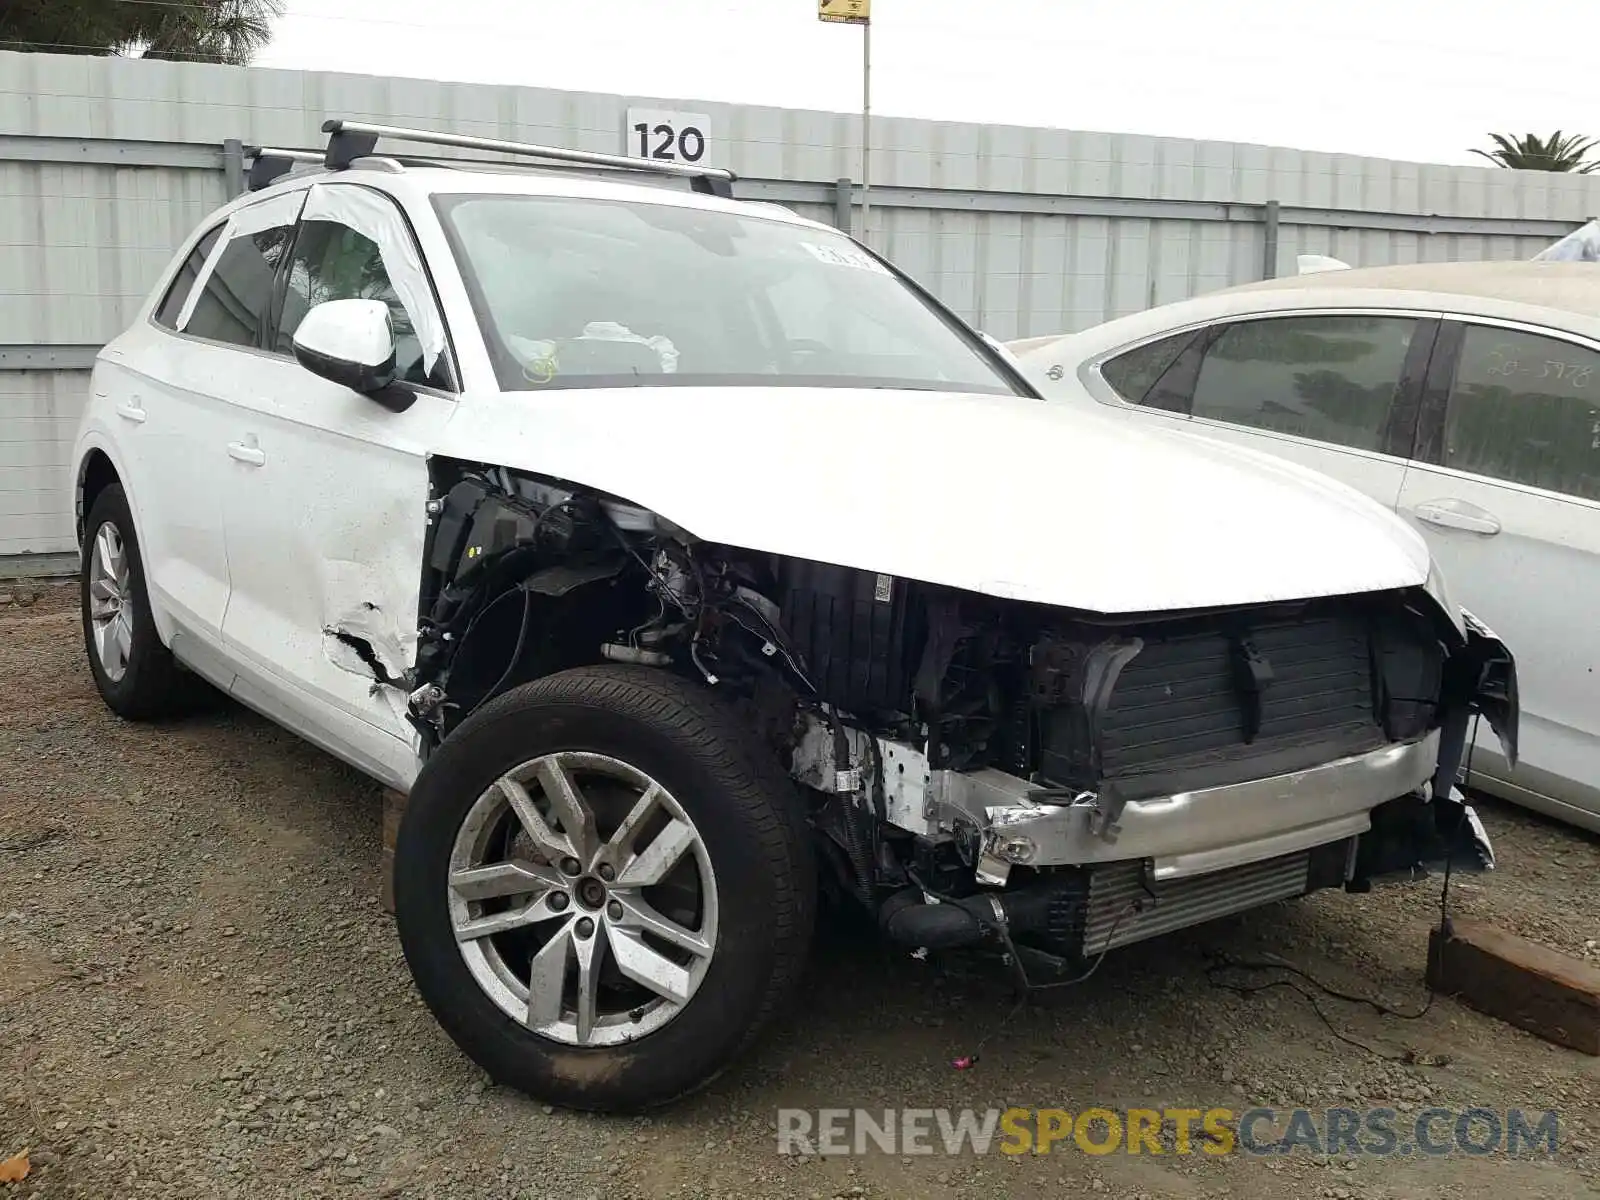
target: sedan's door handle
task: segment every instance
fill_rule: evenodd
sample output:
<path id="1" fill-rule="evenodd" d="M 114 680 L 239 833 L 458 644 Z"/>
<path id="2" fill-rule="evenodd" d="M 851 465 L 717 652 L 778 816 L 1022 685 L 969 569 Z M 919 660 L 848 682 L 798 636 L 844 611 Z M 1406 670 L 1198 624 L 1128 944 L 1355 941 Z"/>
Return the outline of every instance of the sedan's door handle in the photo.
<path id="1" fill-rule="evenodd" d="M 263 466 L 266 460 L 265 452 L 257 445 L 253 437 L 247 441 L 236 441 L 228 443 L 228 452 L 231 457 L 238 461 L 255 466 Z"/>
<path id="2" fill-rule="evenodd" d="M 1493 514 L 1473 504 L 1461 500 L 1448 499 L 1418 504 L 1413 511 L 1418 519 L 1437 526 L 1463 530 L 1486 535 L 1494 535 L 1501 531 L 1501 523 Z"/>
<path id="3" fill-rule="evenodd" d="M 134 423 L 143 423 L 147 418 L 147 413 L 140 405 L 137 399 L 130 400 L 119 400 L 115 407 L 116 414 Z"/>

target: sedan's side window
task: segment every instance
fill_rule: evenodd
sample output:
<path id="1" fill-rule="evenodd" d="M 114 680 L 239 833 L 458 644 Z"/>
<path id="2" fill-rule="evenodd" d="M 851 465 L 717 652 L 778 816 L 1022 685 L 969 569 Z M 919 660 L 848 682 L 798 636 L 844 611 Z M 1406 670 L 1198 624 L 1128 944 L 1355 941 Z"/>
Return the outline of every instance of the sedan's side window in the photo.
<path id="1" fill-rule="evenodd" d="M 347 187 L 339 189 L 314 189 L 301 220 L 288 271 L 281 309 L 276 322 L 275 349 L 282 354 L 292 354 L 293 334 L 312 307 L 333 299 L 379 299 L 389 307 L 396 346 L 397 378 L 406 382 L 450 387 L 448 368 L 438 346 L 443 332 L 415 252 L 390 201 L 367 190 Z M 431 336 L 433 353 L 427 353 Z M 404 279 L 412 286 L 399 286 Z"/>
<path id="2" fill-rule="evenodd" d="M 272 299 L 275 272 L 289 244 L 292 226 L 280 225 L 250 233 L 235 233 L 229 240 L 213 268 L 182 329 L 187 334 L 251 348 L 261 346 L 264 321 Z"/>
<path id="3" fill-rule="evenodd" d="M 1138 346 L 1104 362 L 1100 369 L 1102 377 L 1122 399 L 1134 404 L 1179 411 L 1186 407 L 1186 396 L 1177 404 L 1168 403 L 1167 391 L 1155 387 L 1199 334 L 1192 330 Z"/>
<path id="4" fill-rule="evenodd" d="M 1211 342 L 1200 365 L 1191 407 L 1194 416 L 1366 450 L 1382 451 L 1391 412 L 1400 390 L 1407 356 L 1419 322 L 1411 317 L 1351 315 L 1277 317 L 1232 324 Z"/>
<path id="5" fill-rule="evenodd" d="M 223 226 L 219 225 L 206 233 L 187 257 L 175 276 L 154 315 L 155 322 L 167 329 L 176 329 L 178 319 L 189 296 L 192 285 L 200 274 L 222 232 Z"/>
<path id="6" fill-rule="evenodd" d="M 1443 466 L 1593 500 L 1600 500 L 1600 353 L 1572 343 L 1516 330 L 1474 325 L 1466 328 L 1449 398 L 1445 426 Z"/>

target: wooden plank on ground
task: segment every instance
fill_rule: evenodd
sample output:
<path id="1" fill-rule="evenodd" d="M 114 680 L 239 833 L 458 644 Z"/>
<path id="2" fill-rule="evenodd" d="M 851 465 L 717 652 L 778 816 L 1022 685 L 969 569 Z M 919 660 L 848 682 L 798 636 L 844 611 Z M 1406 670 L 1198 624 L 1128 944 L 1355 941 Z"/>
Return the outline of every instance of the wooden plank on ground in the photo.
<path id="1" fill-rule="evenodd" d="M 1600 969 L 1484 922 L 1453 918 L 1448 937 L 1433 929 L 1429 939 L 1428 983 L 1441 993 L 1454 996 L 1477 1010 L 1534 1033 L 1545 1040 L 1600 1057 Z"/>

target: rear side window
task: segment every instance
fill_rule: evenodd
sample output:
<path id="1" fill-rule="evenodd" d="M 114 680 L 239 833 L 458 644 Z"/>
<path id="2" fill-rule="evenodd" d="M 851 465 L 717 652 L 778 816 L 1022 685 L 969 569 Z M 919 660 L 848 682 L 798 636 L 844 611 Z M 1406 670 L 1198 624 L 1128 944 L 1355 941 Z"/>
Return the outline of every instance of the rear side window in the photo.
<path id="1" fill-rule="evenodd" d="M 183 332 L 226 343 L 252 347 L 262 346 L 264 321 L 271 305 L 275 272 L 289 244 L 293 226 L 285 224 L 253 233 L 234 235 L 226 245 L 183 328 Z"/>
<path id="2" fill-rule="evenodd" d="M 1231 324 L 1209 346 L 1200 365 L 1191 408 L 1193 416 L 1365 450 L 1382 451 L 1389 417 L 1400 390 L 1404 367 L 1418 321 L 1407 317 L 1342 315 L 1275 318 Z"/>
<path id="3" fill-rule="evenodd" d="M 1139 346 L 1105 362 L 1101 368 L 1102 377 L 1126 401 L 1136 404 L 1146 404 L 1155 385 L 1175 363 L 1184 350 L 1199 335 L 1192 330 Z"/>
<path id="4" fill-rule="evenodd" d="M 1600 500 L 1600 353 L 1561 340 L 1518 331 L 1482 326 L 1467 326 L 1448 403 L 1443 466 L 1592 500 Z"/>
<path id="5" fill-rule="evenodd" d="M 206 233 L 187 257 L 177 273 L 155 313 L 154 318 L 158 324 L 168 329 L 176 329 L 177 320 L 189 295 L 192 286 L 204 265 L 221 233 L 223 227 L 219 225 Z"/>

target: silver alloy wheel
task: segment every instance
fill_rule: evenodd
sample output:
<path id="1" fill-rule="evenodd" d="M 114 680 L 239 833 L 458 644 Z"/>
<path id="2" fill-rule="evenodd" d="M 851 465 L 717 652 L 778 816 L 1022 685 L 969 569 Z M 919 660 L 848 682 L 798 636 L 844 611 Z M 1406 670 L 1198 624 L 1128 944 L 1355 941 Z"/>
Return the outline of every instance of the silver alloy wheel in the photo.
<path id="1" fill-rule="evenodd" d="M 95 535 L 91 554 L 89 598 L 92 636 L 103 673 L 111 683 L 120 682 L 126 673 L 132 646 L 132 613 L 128 559 L 121 534 L 114 523 L 108 521 L 101 525 Z"/>
<path id="2" fill-rule="evenodd" d="M 693 823 L 673 796 L 649 775 L 620 760 L 596 753 L 565 751 L 534 758 L 504 775 L 475 801 L 457 833 L 448 869 L 448 907 L 459 949 L 477 983 L 502 1011 L 537 1034 L 574 1046 L 612 1046 L 637 1040 L 661 1028 L 685 1008 L 703 980 L 716 950 L 718 907 L 715 879 L 706 847 Z"/>

